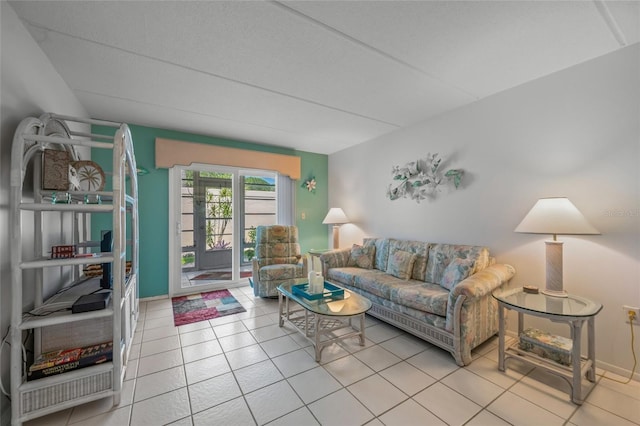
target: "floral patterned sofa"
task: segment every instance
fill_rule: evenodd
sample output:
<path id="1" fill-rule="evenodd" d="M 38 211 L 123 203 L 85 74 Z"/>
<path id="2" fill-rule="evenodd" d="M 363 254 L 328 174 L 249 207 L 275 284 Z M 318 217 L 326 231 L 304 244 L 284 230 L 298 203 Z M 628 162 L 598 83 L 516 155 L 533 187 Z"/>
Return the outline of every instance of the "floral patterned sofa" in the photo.
<path id="1" fill-rule="evenodd" d="M 340 249 L 327 252 L 320 257 L 326 279 L 368 298 L 374 304 L 368 313 L 451 352 L 457 364 L 462 366 L 471 363 L 471 350 L 498 332 L 498 306 L 490 293 L 508 283 L 515 273 L 515 269 L 510 265 L 496 264 L 486 247 L 477 246 L 442 244 L 384 238 L 366 238 L 362 246 L 355 245 L 350 249 Z"/>

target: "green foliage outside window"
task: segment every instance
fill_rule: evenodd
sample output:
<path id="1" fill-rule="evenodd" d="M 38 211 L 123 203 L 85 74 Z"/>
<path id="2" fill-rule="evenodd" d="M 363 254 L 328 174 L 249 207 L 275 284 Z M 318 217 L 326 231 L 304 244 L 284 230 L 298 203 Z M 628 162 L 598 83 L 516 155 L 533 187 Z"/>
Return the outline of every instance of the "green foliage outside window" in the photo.
<path id="1" fill-rule="evenodd" d="M 255 254 L 256 229 L 253 225 L 247 232 L 247 237 L 245 241 L 245 245 L 246 247 L 243 251 L 244 257 L 244 261 L 249 262 L 254 258 Z"/>
<path id="2" fill-rule="evenodd" d="M 206 238 L 207 246 L 211 249 L 227 249 L 231 248 L 231 243 L 224 240 L 225 231 L 229 222 L 233 219 L 232 202 L 232 192 L 231 188 L 220 188 L 218 195 L 209 191 L 206 195 L 206 207 L 207 211 Z"/>

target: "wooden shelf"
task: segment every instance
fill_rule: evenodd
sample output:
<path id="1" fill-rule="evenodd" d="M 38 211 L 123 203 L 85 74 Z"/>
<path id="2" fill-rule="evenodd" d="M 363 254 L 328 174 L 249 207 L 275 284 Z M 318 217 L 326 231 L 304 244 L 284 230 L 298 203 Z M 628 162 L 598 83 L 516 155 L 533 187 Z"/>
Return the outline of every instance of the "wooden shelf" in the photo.
<path id="1" fill-rule="evenodd" d="M 67 372 L 61 374 L 22 383 L 17 386 L 15 392 L 21 402 L 22 414 L 21 421 L 29 420 L 68 408 L 116 394 L 113 387 L 114 381 L 115 365 L 111 362 L 101 364 Z"/>
<path id="2" fill-rule="evenodd" d="M 39 211 L 43 211 L 76 212 L 80 213 L 87 212 L 85 213 L 100 212 L 112 212 L 115 207 L 111 204 L 86 204 L 74 203 L 64 204 L 60 203 L 56 204 L 48 203 L 20 203 L 20 210 Z"/>
<path id="3" fill-rule="evenodd" d="M 101 278 L 89 278 L 83 277 L 65 289 L 54 295 L 37 308 L 30 312 L 38 311 L 37 315 L 24 314 L 22 320 L 18 328 L 23 330 L 88 320 L 98 318 L 109 317 L 113 315 L 113 307 L 111 303 L 105 309 L 94 311 L 75 314 L 72 314 L 70 310 L 72 305 L 80 296 L 93 293 L 102 290 L 99 282 Z M 48 315 L 47 312 L 53 312 Z"/>
<path id="4" fill-rule="evenodd" d="M 58 259 L 44 258 L 23 262 L 19 265 L 21 269 L 28 269 L 43 268 L 63 266 L 86 265 L 108 263 L 113 262 L 115 258 L 114 254 L 110 252 L 104 252 L 94 257 L 85 257 L 63 258 Z"/>
<path id="5" fill-rule="evenodd" d="M 573 379 L 573 371 L 571 366 L 564 365 L 540 356 L 536 354 L 519 348 L 517 340 L 515 343 L 505 349 L 505 356 L 508 358 L 514 358 L 536 367 L 540 367 L 554 374 L 562 376 L 568 379 Z M 583 356 L 581 359 L 581 376 L 584 377 L 591 366 L 592 361 Z"/>

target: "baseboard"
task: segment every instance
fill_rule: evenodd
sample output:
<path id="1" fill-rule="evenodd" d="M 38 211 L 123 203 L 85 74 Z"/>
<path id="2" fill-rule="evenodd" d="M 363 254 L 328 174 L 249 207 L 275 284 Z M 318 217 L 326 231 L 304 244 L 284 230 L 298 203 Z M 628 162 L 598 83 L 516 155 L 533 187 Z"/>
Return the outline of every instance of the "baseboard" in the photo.
<path id="1" fill-rule="evenodd" d="M 631 371 L 597 360 L 596 363 L 596 368 L 604 370 L 616 374 L 622 378 L 627 379 L 631 375 Z M 640 373 L 635 372 L 632 378 L 635 382 L 636 381 L 640 382 Z"/>
<path id="2" fill-rule="evenodd" d="M 156 296 L 141 298 L 138 300 L 141 302 L 147 302 L 165 299 L 169 298 L 169 295 L 159 295 L 161 296 Z"/>
<path id="3" fill-rule="evenodd" d="M 623 378 L 627 378 L 631 375 L 631 371 L 602 361 L 596 358 L 596 367 L 607 372 L 610 372 L 619 376 Z M 514 331 L 509 330 L 506 333 L 508 337 L 518 338 L 518 334 Z M 636 381 L 640 382 L 640 372 L 635 372 L 632 378 L 635 382 Z"/>

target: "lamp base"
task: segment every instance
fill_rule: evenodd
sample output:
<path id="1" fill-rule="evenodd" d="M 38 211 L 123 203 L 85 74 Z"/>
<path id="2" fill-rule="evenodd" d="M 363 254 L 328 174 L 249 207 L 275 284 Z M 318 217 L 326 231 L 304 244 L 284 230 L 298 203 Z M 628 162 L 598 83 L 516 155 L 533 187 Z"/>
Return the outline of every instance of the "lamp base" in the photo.
<path id="1" fill-rule="evenodd" d="M 335 250 L 339 248 L 339 225 L 333 225 L 333 249 Z"/>
<path id="2" fill-rule="evenodd" d="M 545 289 L 540 292 L 546 295 L 556 297 L 567 297 L 567 293 L 563 289 L 563 242 L 559 241 L 545 241 L 546 261 L 546 278 Z"/>
<path id="3" fill-rule="evenodd" d="M 546 295 L 549 296 L 555 297 L 564 298 L 568 297 L 568 293 L 566 291 L 562 290 L 558 291 L 554 290 L 550 290 L 544 289 L 545 290 L 541 290 L 541 293 Z"/>

